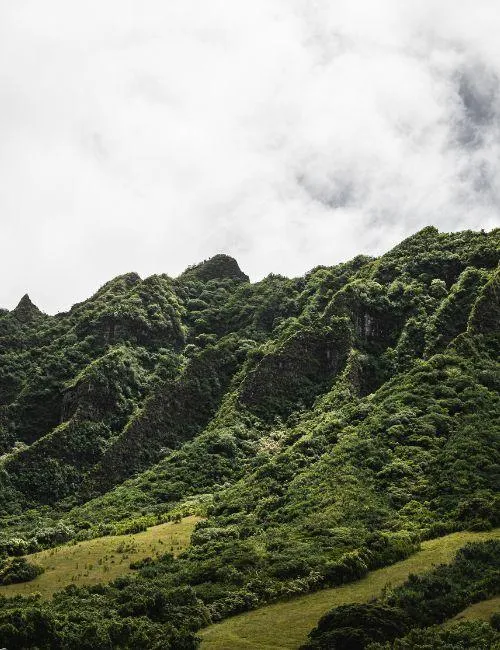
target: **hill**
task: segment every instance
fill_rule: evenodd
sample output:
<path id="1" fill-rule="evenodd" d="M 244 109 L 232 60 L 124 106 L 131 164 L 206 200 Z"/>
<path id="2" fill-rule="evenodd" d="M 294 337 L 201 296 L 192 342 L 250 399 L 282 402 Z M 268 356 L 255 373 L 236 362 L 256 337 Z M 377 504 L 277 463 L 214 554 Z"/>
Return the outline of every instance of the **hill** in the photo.
<path id="1" fill-rule="evenodd" d="M 401 584 L 412 574 L 421 574 L 439 564 L 450 563 L 458 550 L 467 543 L 491 539 L 500 539 L 500 530 L 489 533 L 455 533 L 439 538 L 423 542 L 422 549 L 413 555 L 390 566 L 375 570 L 363 578 L 350 584 L 322 590 L 286 601 L 266 606 L 251 612 L 244 613 L 202 630 L 202 650 L 233 650 L 258 649 L 275 650 L 296 649 L 306 641 L 308 633 L 315 627 L 319 619 L 332 607 L 352 603 L 364 603 L 381 596 L 384 592 Z M 470 606 L 471 613 L 463 612 L 462 617 L 479 618 L 480 611 L 475 613 L 480 607 L 489 609 L 490 600 Z"/>
<path id="2" fill-rule="evenodd" d="M 0 596 L 9 597 L 36 593 L 45 598 L 52 596 L 56 592 L 69 584 L 80 585 L 94 585 L 112 581 L 118 577 L 131 573 L 136 565 L 140 565 L 141 561 L 148 561 L 168 553 L 175 557 L 188 547 L 191 534 L 198 519 L 193 516 L 175 523 L 167 523 L 153 526 L 142 532 L 108 536 L 74 543 L 66 544 L 25 556 L 26 560 L 42 567 L 43 573 L 31 581 L 4 585 L 0 585 Z"/>
<path id="3" fill-rule="evenodd" d="M 271 602 L 347 583 L 413 555 L 425 540 L 458 531 L 488 530 L 498 525 L 499 409 L 500 231 L 442 233 L 429 226 L 377 259 L 361 256 L 333 267 L 318 267 L 299 279 L 273 275 L 251 284 L 234 259 L 221 255 L 190 268 L 176 279 L 161 274 L 142 280 L 135 272 L 117 277 L 68 312 L 47 317 L 23 297 L 21 308 L 0 315 L 0 552 L 10 556 L 38 553 L 58 545 L 145 529 L 182 516 L 200 515 L 188 549 L 177 558 L 163 557 L 105 586 L 71 587 L 50 601 L 6 600 L 0 609 L 0 640 L 8 647 L 32 647 L 37 632 L 39 647 L 84 647 L 82 639 L 91 638 L 89 647 L 197 647 L 195 632 L 203 626 Z"/>

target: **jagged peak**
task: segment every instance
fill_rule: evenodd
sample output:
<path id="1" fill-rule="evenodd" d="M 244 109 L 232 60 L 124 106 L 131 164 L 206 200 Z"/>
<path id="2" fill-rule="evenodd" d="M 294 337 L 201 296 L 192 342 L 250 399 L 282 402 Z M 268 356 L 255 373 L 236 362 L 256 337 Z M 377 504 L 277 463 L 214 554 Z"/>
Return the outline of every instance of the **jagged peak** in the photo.
<path id="1" fill-rule="evenodd" d="M 248 282 L 249 278 L 240 268 L 235 258 L 225 254 L 216 254 L 216 255 L 198 264 L 189 267 L 182 273 L 180 277 L 185 278 L 193 277 L 203 281 L 208 281 L 214 279 L 221 279 L 228 278 L 240 280 Z"/>
<path id="2" fill-rule="evenodd" d="M 26 292 L 21 299 L 18 304 L 12 312 L 15 315 L 17 319 L 23 322 L 28 322 L 43 314 L 38 308 L 31 300 L 28 294 Z"/>

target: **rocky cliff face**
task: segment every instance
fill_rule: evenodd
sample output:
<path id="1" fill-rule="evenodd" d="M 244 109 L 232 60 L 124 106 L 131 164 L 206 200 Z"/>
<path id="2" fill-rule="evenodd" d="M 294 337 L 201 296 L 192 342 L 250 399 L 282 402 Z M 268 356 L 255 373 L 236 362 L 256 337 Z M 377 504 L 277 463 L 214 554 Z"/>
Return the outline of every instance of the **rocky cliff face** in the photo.
<path id="1" fill-rule="evenodd" d="M 499 274 L 500 231 L 444 234 L 428 227 L 377 259 L 363 257 L 332 267 L 318 267 L 299 279 L 272 275 L 253 285 L 231 257 L 217 256 L 173 279 L 163 275 L 142 279 L 134 272 L 111 280 L 86 301 L 55 317 L 42 315 L 26 297 L 13 312 L 0 312 L 0 555 L 36 551 L 64 542 L 140 530 L 183 514 L 202 514 L 187 551 L 175 560 L 169 552 L 149 560 L 131 576 L 92 590 L 69 588 L 46 604 L 36 599 L 5 601 L 0 612 L 0 629 L 24 647 L 40 646 L 40 629 L 45 634 L 44 647 L 80 647 L 89 640 L 100 647 L 165 647 L 166 633 L 171 635 L 170 647 L 179 647 L 180 633 L 274 600 L 358 579 L 373 569 L 400 560 L 417 550 L 419 541 L 461 529 L 488 530 L 498 525 L 500 303 Z"/>
<path id="2" fill-rule="evenodd" d="M 233 258 L 221 254 L 187 269 L 177 280 L 163 275 L 142 279 L 134 272 L 110 280 L 93 297 L 54 317 L 44 316 L 25 295 L 13 312 L 0 314 L 0 446 L 7 454 L 18 443 L 28 444 L 28 450 L 5 459 L 6 478 L 24 500 L 51 502 L 70 495 L 79 501 L 101 493 L 144 471 L 214 427 L 251 427 L 252 435 L 263 435 L 278 420 L 286 423 L 314 409 L 314 404 L 330 395 L 339 406 L 375 392 L 401 372 L 409 370 L 420 359 L 442 351 L 464 332 L 494 337 L 498 323 L 498 271 L 499 232 L 442 234 L 428 227 L 378 259 L 360 257 L 339 267 L 318 267 L 304 277 L 291 280 L 275 275 L 252 285 Z"/>

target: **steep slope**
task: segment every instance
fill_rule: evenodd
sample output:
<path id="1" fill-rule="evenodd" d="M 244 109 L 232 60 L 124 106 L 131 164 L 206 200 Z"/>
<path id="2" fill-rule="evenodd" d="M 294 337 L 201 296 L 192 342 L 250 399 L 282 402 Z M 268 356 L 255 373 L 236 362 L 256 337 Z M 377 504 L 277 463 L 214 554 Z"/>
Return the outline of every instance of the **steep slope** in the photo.
<path id="1" fill-rule="evenodd" d="M 487 533 L 455 533 L 436 539 L 429 540 L 422 543 L 422 549 L 408 558 L 387 567 L 375 570 L 363 578 L 350 584 L 323 590 L 257 609 L 231 618 L 200 631 L 202 650 L 256 650 L 265 648 L 271 650 L 295 650 L 307 640 L 307 635 L 316 625 L 320 618 L 332 608 L 351 603 L 364 603 L 381 597 L 387 588 L 393 589 L 403 583 L 411 575 L 418 575 L 430 570 L 437 565 L 450 563 L 457 551 L 467 543 L 495 539 L 500 540 L 500 530 Z"/>
<path id="2" fill-rule="evenodd" d="M 304 277 L 290 280 L 274 274 L 252 285 L 233 260 L 222 256 L 194 267 L 175 280 L 159 275 L 142 281 L 135 273 L 117 278 L 68 313 L 21 322 L 10 313 L 0 315 L 0 369 L 13 380 L 2 383 L 0 423 L 4 455 L 0 475 L 0 505 L 3 512 L 0 548 L 10 552 L 33 552 L 70 539 L 81 540 L 115 532 L 118 525 L 146 527 L 182 513 L 206 514 L 193 535 L 191 548 L 175 561 L 165 557 L 140 570 L 137 576 L 99 591 L 100 607 L 92 600 L 97 592 L 77 592 L 63 596 L 39 613 L 49 621 L 63 620 L 70 605 L 98 621 L 99 643 L 117 644 L 109 620 L 130 628 L 122 647 L 132 647 L 140 625 L 146 626 L 144 647 L 153 647 L 168 625 L 173 636 L 186 625 L 191 629 L 281 598 L 347 582 L 415 553 L 421 540 L 460 529 L 487 529 L 498 524 L 499 411 L 499 271 L 500 231 L 444 234 L 428 227 L 378 259 L 360 257 L 332 268 L 318 267 Z M 65 623 L 58 623 L 56 635 L 69 633 Z"/>
<path id="3" fill-rule="evenodd" d="M 466 605 L 487 599 L 498 593 L 498 569 L 500 565 L 500 543 L 496 540 L 469 544 L 458 551 L 450 565 L 440 565 L 420 576 L 410 575 L 406 582 L 368 603 L 361 604 L 353 603 L 337 606 L 322 616 L 317 625 L 309 634 L 309 640 L 301 646 L 301 650 L 328 650 L 344 648 L 382 650 L 393 647 L 401 647 L 397 640 L 403 637 L 415 641 L 421 636 L 430 639 L 437 633 L 431 626 L 442 623 L 455 615 Z M 489 639 L 499 641 L 499 636 L 490 629 Z M 483 643 L 479 643 L 478 648 L 493 647 Z M 472 647 L 467 642 L 456 647 Z M 422 647 L 435 647 L 439 644 L 431 644 Z M 438 640 L 444 630 L 437 632 Z M 426 628 L 431 632 L 427 634 L 421 628 Z M 444 639 L 451 634 L 444 632 Z M 403 640 L 402 647 L 406 645 Z"/>
<path id="4" fill-rule="evenodd" d="M 123 275 L 104 286 L 94 297 L 37 329 L 27 352 L 13 356 L 28 372 L 21 395 L 3 408 L 4 444 L 41 439 L 26 451 L 22 446 L 5 462 L 5 507 L 28 499 L 51 504 L 71 496 L 82 501 L 161 461 L 165 454 L 201 433 L 222 403 L 224 426 L 240 428 L 250 418 L 252 431 L 272 428 L 275 417 L 285 418 L 312 405 L 314 398 L 329 390 L 334 379 L 344 372 L 344 389 L 357 396 L 371 393 L 397 372 L 410 367 L 419 356 L 439 351 L 466 327 L 469 314 L 483 285 L 491 285 L 489 268 L 498 258 L 498 232 L 443 235 L 431 228 L 417 234 L 377 261 L 362 257 L 333 269 L 319 268 L 297 282 L 274 276 L 251 286 L 232 259 L 221 255 L 187 271 L 176 282 L 157 275 L 142 282 L 136 274 Z M 2 358 L 8 365 L 13 357 L 11 351 Z M 222 400 L 228 390 L 238 397 Z M 39 435 L 52 421 L 52 431 Z M 165 494 L 180 493 L 166 486 Z M 83 364 L 94 356 L 87 370 Z M 47 344 L 38 350 L 37 340 Z"/>

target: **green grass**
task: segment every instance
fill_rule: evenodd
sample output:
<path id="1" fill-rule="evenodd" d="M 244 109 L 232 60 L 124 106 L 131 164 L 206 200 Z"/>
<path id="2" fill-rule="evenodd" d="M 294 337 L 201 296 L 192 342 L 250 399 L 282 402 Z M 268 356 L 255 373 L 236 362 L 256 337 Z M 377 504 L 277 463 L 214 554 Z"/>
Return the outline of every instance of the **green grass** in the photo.
<path id="1" fill-rule="evenodd" d="M 177 555 L 189 545 L 190 537 L 196 523 L 200 518 L 195 516 L 190 516 L 177 523 L 167 523 L 152 527 L 141 533 L 118 536 L 108 536 L 77 543 L 73 545 L 69 544 L 26 556 L 28 560 L 44 567 L 45 572 L 30 582 L 4 586 L 0 586 L 0 595 L 9 596 L 41 593 L 42 597 L 47 598 L 68 584 L 89 585 L 107 582 L 131 571 L 129 564 L 149 556 L 154 557 L 167 552 Z"/>
<path id="2" fill-rule="evenodd" d="M 496 613 L 500 613 L 500 596 L 495 596 L 495 597 L 472 605 L 467 608 L 458 614 L 452 619 L 446 622 L 445 626 L 449 626 L 451 624 L 462 621 L 473 620 L 489 621 L 492 615 Z"/>
<path id="3" fill-rule="evenodd" d="M 201 631 L 202 642 L 201 650 L 275 650 L 296 649 L 305 641 L 308 633 L 316 624 L 321 616 L 332 607 L 351 602 L 363 602 L 380 595 L 387 585 L 395 586 L 404 582 L 410 574 L 422 573 L 436 565 L 449 562 L 459 548 L 471 541 L 482 541 L 487 539 L 500 537 L 500 529 L 485 533 L 462 532 L 431 540 L 422 543 L 422 550 L 407 559 L 390 566 L 372 572 L 364 579 L 337 588 L 327 589 L 287 601 L 264 607 L 226 620 Z"/>

